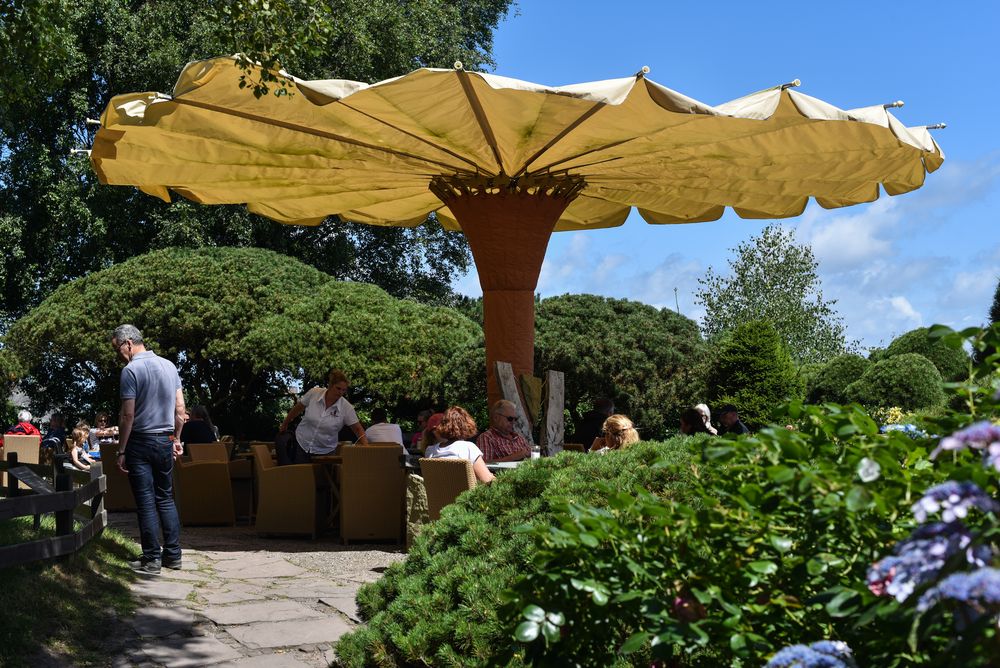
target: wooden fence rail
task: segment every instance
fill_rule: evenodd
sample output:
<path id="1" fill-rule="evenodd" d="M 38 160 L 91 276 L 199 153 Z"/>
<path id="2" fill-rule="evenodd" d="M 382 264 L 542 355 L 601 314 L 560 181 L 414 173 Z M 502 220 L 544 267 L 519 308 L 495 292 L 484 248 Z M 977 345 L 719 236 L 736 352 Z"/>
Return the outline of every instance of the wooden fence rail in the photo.
<path id="1" fill-rule="evenodd" d="M 0 499 L 0 521 L 26 516 L 34 516 L 37 529 L 40 514 L 54 513 L 56 521 L 56 536 L 14 545 L 0 547 L 0 568 L 59 557 L 76 552 L 95 536 L 99 535 L 107 525 L 107 515 L 104 507 L 103 498 L 107 485 L 107 479 L 103 472 L 101 463 L 94 463 L 89 472 L 60 469 L 58 464 L 52 467 L 29 464 L 18 464 L 16 453 L 9 453 L 6 462 L 0 462 L 0 471 L 6 471 L 8 481 L 5 498 Z M 79 531 L 74 531 L 74 512 L 88 501 L 90 502 L 89 513 Z M 28 485 L 32 491 L 18 489 L 18 480 Z M 54 477 L 55 487 L 42 478 L 47 475 Z M 82 484 L 76 489 L 71 488 L 74 480 Z"/>

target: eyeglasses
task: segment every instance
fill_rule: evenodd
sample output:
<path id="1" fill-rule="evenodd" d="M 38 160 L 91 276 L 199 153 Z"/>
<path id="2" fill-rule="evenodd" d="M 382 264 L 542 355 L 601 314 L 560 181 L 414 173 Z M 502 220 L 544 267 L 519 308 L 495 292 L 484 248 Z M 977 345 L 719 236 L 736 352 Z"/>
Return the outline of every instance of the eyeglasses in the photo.
<path id="1" fill-rule="evenodd" d="M 116 352 L 120 352 L 122 347 L 126 345 L 127 344 L 131 345 L 131 341 L 130 340 L 126 340 L 114 346 Z"/>
<path id="2" fill-rule="evenodd" d="M 517 416 L 507 416 L 503 415 L 505 416 L 501 416 L 510 422 L 514 422 L 518 419 Z"/>

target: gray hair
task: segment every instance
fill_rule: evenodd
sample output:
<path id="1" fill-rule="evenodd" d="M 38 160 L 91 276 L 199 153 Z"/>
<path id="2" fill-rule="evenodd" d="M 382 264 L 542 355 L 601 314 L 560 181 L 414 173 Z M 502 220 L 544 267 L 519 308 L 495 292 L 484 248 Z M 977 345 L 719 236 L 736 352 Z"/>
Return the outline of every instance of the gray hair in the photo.
<path id="1" fill-rule="evenodd" d="M 504 408 L 508 408 L 517 409 L 516 405 L 511 401 L 505 399 L 501 399 L 493 404 L 491 411 L 492 414 L 496 414 Z"/>
<path id="2" fill-rule="evenodd" d="M 17 414 L 17 418 L 19 422 L 29 422 L 33 419 L 31 413 L 27 410 L 21 409 Z"/>
<path id="3" fill-rule="evenodd" d="M 143 344 L 143 336 L 139 329 L 130 324 L 122 324 L 115 329 L 112 335 L 112 339 L 120 344 L 129 341 L 135 344 Z"/>

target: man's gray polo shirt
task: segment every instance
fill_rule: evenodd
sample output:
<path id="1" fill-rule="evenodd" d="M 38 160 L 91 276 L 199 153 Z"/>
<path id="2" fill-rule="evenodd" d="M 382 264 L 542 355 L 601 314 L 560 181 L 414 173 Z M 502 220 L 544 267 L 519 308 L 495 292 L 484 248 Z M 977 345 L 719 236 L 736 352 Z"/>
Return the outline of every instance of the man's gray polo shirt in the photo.
<path id="1" fill-rule="evenodd" d="M 122 400 L 135 399 L 135 415 L 132 430 L 139 433 L 175 432 L 175 409 L 176 391 L 181 388 L 181 382 L 176 368 L 172 362 L 156 355 L 149 350 L 135 355 L 121 372 L 120 395 Z"/>

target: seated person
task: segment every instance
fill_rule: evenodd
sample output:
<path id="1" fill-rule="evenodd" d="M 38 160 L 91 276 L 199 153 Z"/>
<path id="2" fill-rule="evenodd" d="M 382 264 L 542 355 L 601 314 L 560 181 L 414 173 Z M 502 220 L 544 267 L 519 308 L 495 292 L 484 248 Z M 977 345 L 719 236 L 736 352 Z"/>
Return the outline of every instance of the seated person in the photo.
<path id="1" fill-rule="evenodd" d="M 113 443 L 117 441 L 118 437 L 118 427 L 110 424 L 110 417 L 108 413 L 104 412 L 98 412 L 95 416 L 94 426 L 89 433 L 89 440 L 90 450 L 99 450 L 99 445 Z"/>
<path id="2" fill-rule="evenodd" d="M 192 443 L 212 443 L 218 440 L 208 411 L 206 407 L 202 405 L 192 407 L 189 413 L 189 419 L 184 423 L 181 433 L 181 440 L 183 444 Z"/>
<path id="3" fill-rule="evenodd" d="M 65 468 L 88 471 L 95 460 L 86 452 L 85 446 L 89 438 L 89 429 L 77 427 L 73 430 L 71 438 L 71 443 L 66 446 L 66 450 L 70 456 L 70 461 L 64 463 Z"/>
<path id="4" fill-rule="evenodd" d="M 707 405 L 703 403 L 699 403 L 694 406 L 694 409 L 700 413 L 707 429 L 710 434 L 715 435 L 718 433 L 715 427 L 711 423 L 711 414 Z"/>
<path id="5" fill-rule="evenodd" d="M 605 420 L 614 413 L 614 404 L 609 398 L 600 398 L 595 401 L 592 409 L 584 414 L 582 419 L 577 428 L 573 438 L 573 442 L 582 443 L 586 449 L 600 434 Z"/>
<path id="6" fill-rule="evenodd" d="M 477 434 L 477 426 L 469 413 L 462 408 L 457 406 L 447 408 L 435 430 L 439 442 L 429 446 L 426 451 L 424 456 L 428 458 L 456 458 L 465 459 L 472 462 L 474 472 L 478 480 L 483 483 L 488 484 L 494 480 L 494 475 L 488 470 L 481 450 L 473 443 L 468 440 Z"/>
<path id="7" fill-rule="evenodd" d="M 7 429 L 5 433 L 13 435 L 36 435 L 41 436 L 39 430 L 31 423 L 32 417 L 29 411 L 25 410 L 20 410 L 17 415 L 18 422 Z M 0 445 L 3 445 L 3 440 L 0 436 Z"/>
<path id="8" fill-rule="evenodd" d="M 373 410 L 372 415 L 372 425 L 365 430 L 366 435 L 369 443 L 388 442 L 398 443 L 403 448 L 403 439 L 401 427 L 397 424 L 387 422 L 387 411 L 381 407 Z"/>
<path id="9" fill-rule="evenodd" d="M 590 448 L 590 452 L 605 452 L 612 450 L 624 449 L 640 440 L 638 433 L 630 419 L 622 414 L 616 414 L 607 418 L 602 426 L 602 436 L 596 438 Z"/>
<path id="10" fill-rule="evenodd" d="M 346 374 L 338 370 L 331 370 L 328 375 L 326 388 L 318 386 L 303 394 L 289 412 L 279 428 L 279 435 L 275 442 L 279 465 L 309 463 L 313 455 L 333 454 L 338 444 L 338 436 L 342 426 L 348 426 L 358 438 L 358 443 L 367 445 L 367 437 L 352 405 L 345 397 L 349 384 Z M 302 418 L 295 432 L 288 432 L 288 426 L 301 414 Z"/>
<path id="11" fill-rule="evenodd" d="M 703 414 L 695 407 L 691 407 L 684 410 L 680 417 L 680 432 L 685 435 L 704 434 L 711 434 L 704 420 Z"/>
<path id="12" fill-rule="evenodd" d="M 49 449 L 53 453 L 65 451 L 66 445 L 67 433 L 65 429 L 65 419 L 62 413 L 56 412 L 51 415 L 49 422 L 48 430 L 41 440 L 41 447 Z"/>
<path id="13" fill-rule="evenodd" d="M 427 448 L 439 442 L 440 440 L 435 431 L 445 413 L 435 413 L 428 417 L 425 427 L 417 447 L 417 452 L 421 453 L 426 452 Z"/>
<path id="14" fill-rule="evenodd" d="M 491 427 L 481 434 L 476 441 L 488 463 L 518 461 L 531 457 L 531 449 L 524 437 L 515 431 L 514 426 L 518 418 L 516 406 L 510 400 L 499 400 L 493 406 L 490 413 Z"/>
<path id="15" fill-rule="evenodd" d="M 746 434 L 750 432 L 749 428 L 740 420 L 738 410 L 734 404 L 726 404 L 720 408 L 719 416 L 722 434 L 736 434 L 734 435 Z"/>
<path id="16" fill-rule="evenodd" d="M 409 449 L 415 452 L 421 449 L 420 444 L 427 426 L 427 422 L 433 413 L 430 409 L 426 409 L 419 412 L 416 419 L 416 430 L 410 438 Z"/>

